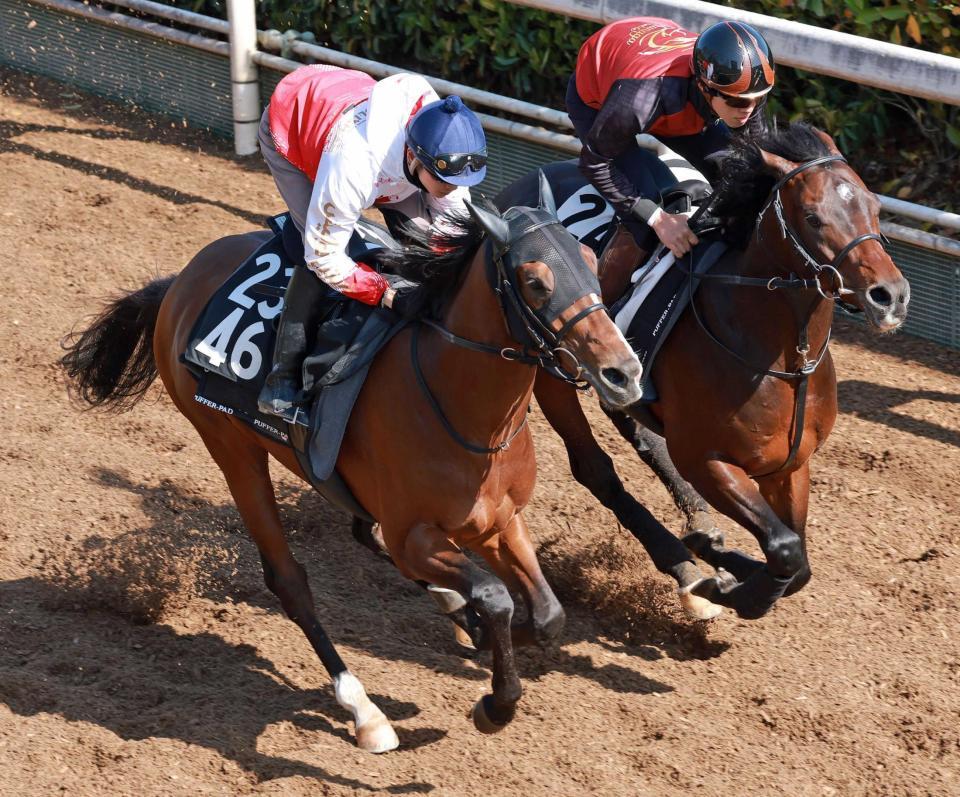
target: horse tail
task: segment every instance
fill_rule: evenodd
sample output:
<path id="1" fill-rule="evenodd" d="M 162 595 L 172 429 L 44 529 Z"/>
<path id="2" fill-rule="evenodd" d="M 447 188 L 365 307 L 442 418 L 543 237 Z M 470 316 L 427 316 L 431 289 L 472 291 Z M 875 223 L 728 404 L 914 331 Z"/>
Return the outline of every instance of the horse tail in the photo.
<path id="1" fill-rule="evenodd" d="M 85 330 L 69 334 L 61 344 L 66 351 L 59 361 L 70 381 L 70 392 L 92 407 L 100 407 L 120 412 L 131 409 L 144 395 L 158 374 L 153 348 L 153 337 L 162 300 L 175 278 L 173 275 L 156 279 L 139 289 L 111 301 Z"/>

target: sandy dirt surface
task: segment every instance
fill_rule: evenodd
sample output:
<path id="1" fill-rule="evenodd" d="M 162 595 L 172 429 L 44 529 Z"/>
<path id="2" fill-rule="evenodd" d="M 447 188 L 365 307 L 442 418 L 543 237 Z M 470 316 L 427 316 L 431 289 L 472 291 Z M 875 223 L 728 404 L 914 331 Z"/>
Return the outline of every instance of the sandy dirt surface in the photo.
<path id="1" fill-rule="evenodd" d="M 157 386 L 137 409 L 120 417 L 79 411 L 68 399 L 56 366 L 60 338 L 107 296 L 180 268 L 206 241 L 253 227 L 281 206 L 270 178 L 257 160 L 237 160 L 223 142 L 77 94 L 53 82 L 0 71 L 0 246 L 6 311 L 0 314 L 0 759 L 0 793 L 13 795 L 376 794 L 499 795 L 957 795 L 960 791 L 960 635 L 956 618 L 960 579 L 957 472 L 960 465 L 960 354 L 905 335 L 878 338 L 841 323 L 835 346 L 842 414 L 825 449 L 815 458 L 810 530 L 813 582 L 760 621 L 743 622 L 726 613 L 706 626 L 688 623 L 678 613 L 668 580 L 653 570 L 634 541 L 570 477 L 560 441 L 533 415 L 541 474 L 528 518 L 548 573 L 570 613 L 560 648 L 519 654 L 526 692 L 516 722 L 496 737 L 478 735 L 465 715 L 489 682 L 488 660 L 458 657 L 447 625 L 417 588 L 351 541 L 347 519 L 287 473 L 276 473 L 285 525 L 316 592 L 321 618 L 349 664 L 397 726 L 402 748 L 379 758 L 358 751 L 320 663 L 263 585 L 256 552 L 200 439 Z M 675 531 L 681 523 L 666 494 L 591 405 L 595 426 L 631 488 Z M 756 553 L 754 540 L 722 521 L 732 543 Z"/>

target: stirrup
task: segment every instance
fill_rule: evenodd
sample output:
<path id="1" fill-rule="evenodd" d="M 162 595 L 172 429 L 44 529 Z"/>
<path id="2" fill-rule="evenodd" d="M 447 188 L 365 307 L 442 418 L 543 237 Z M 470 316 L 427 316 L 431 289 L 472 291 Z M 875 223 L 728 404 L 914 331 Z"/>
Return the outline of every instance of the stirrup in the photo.
<path id="1" fill-rule="evenodd" d="M 258 402 L 258 409 L 261 413 L 274 416 L 293 424 L 297 423 L 298 416 L 302 416 L 301 422 L 306 422 L 307 414 L 302 408 L 297 405 L 292 405 L 279 409 L 270 404 Z"/>
<path id="2" fill-rule="evenodd" d="M 264 384 L 257 401 L 258 410 L 262 413 L 279 417 L 292 423 L 294 422 L 299 408 L 296 399 L 300 390 L 292 383 L 281 383 L 277 385 Z"/>

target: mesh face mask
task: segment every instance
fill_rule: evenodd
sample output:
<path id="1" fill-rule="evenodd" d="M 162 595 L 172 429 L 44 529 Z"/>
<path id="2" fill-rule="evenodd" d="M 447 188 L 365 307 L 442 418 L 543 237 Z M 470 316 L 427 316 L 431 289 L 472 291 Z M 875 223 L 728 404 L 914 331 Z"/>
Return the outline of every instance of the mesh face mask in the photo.
<path id="1" fill-rule="evenodd" d="M 508 225 L 510 236 L 505 246 L 494 244 L 494 257 L 501 260 L 503 275 L 518 294 L 517 269 L 523 263 L 537 261 L 545 263 L 554 276 L 554 290 L 545 305 L 535 310 L 526 306 L 526 311 L 534 316 L 548 329 L 561 313 L 582 298 L 591 294 L 600 295 L 598 276 L 585 266 L 579 243 L 563 226 L 552 212 L 544 209 L 510 208 L 502 217 Z"/>

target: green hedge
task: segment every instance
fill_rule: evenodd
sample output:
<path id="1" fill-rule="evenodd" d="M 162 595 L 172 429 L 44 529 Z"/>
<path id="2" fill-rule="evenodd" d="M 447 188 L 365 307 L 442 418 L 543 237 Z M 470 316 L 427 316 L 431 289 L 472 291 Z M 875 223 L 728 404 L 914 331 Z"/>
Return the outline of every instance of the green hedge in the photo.
<path id="1" fill-rule="evenodd" d="M 566 83 L 582 41 L 599 27 L 595 24 L 493 0 L 257 0 L 258 24 L 261 28 L 292 29 L 313 32 L 318 44 L 555 108 L 562 108 Z M 781 67 L 771 108 L 779 117 L 807 120 L 831 132 L 874 188 L 916 200 L 923 196 L 943 207 L 957 203 L 952 191 L 940 188 L 930 175 L 954 184 L 960 179 L 960 109 Z M 960 2 L 921 0 L 726 0 L 726 5 L 956 56 L 960 33 Z M 224 18 L 225 0 L 181 0 L 176 4 Z"/>

